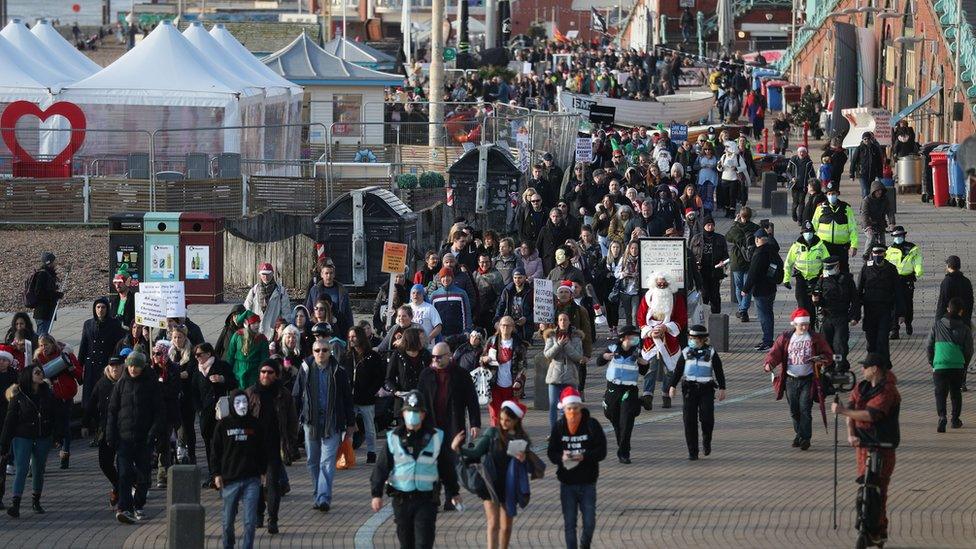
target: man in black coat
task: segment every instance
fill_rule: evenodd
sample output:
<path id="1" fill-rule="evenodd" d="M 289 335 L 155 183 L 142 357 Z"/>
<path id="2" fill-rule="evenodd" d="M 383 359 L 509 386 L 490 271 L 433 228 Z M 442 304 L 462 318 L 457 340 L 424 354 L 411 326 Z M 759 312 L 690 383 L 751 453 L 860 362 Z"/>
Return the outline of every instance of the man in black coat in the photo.
<path id="1" fill-rule="evenodd" d="M 555 252 L 559 247 L 564 245 L 567 240 L 578 236 L 571 234 L 563 218 L 561 211 L 557 208 L 552 208 L 549 213 L 549 221 L 539 233 L 536 243 L 536 248 L 543 263 L 544 273 L 549 273 L 556 264 Z"/>
<path id="2" fill-rule="evenodd" d="M 803 222 L 800 218 L 802 214 L 804 206 L 804 197 L 806 193 L 808 182 L 812 181 L 816 182 L 816 171 L 810 158 L 806 147 L 801 146 L 796 148 L 796 155 L 790 158 L 786 169 L 789 180 L 793 207 L 791 213 L 792 219 L 802 226 Z"/>
<path id="3" fill-rule="evenodd" d="M 858 286 L 858 292 L 863 308 L 862 328 L 865 333 L 867 352 L 882 354 L 885 358 L 889 358 L 889 335 L 895 312 L 895 305 L 900 298 L 901 286 L 897 268 L 885 259 L 886 247 L 877 245 L 871 248 L 871 258 L 861 270 Z"/>
<path id="4" fill-rule="evenodd" d="M 882 173 L 884 154 L 880 147 L 875 140 L 871 132 L 864 132 L 860 143 L 851 157 L 851 179 L 859 178 L 861 187 L 862 199 L 870 193 L 870 186 L 873 181 L 880 178 Z"/>
<path id="5" fill-rule="evenodd" d="M 957 297 L 963 301 L 964 307 L 961 317 L 966 324 L 971 326 L 974 304 L 974 295 L 972 283 L 961 271 L 961 261 L 958 256 L 952 255 L 946 258 L 946 274 L 940 285 L 940 289 L 935 316 L 937 320 L 945 316 L 950 298 Z M 962 390 L 967 391 L 965 372 Z"/>
<path id="6" fill-rule="evenodd" d="M 83 407 L 87 406 L 88 401 L 95 385 L 113 353 L 116 343 L 125 336 L 126 332 L 118 318 L 114 318 L 110 313 L 109 300 L 101 296 L 92 303 L 92 318 L 85 321 L 79 348 L 78 359 L 83 368 Z"/>
<path id="7" fill-rule="evenodd" d="M 195 408 L 199 414 L 200 431 L 204 441 L 211 441 L 217 423 L 216 414 L 216 405 L 219 399 L 237 388 L 237 380 L 233 373 L 232 367 L 216 355 L 214 348 L 210 343 L 204 343 L 194 347 L 194 356 L 197 364 L 191 382 L 192 395 L 184 395 L 185 398 L 192 398 Z M 211 446 L 208 442 L 205 446 L 208 467 L 211 461 Z M 212 471 L 210 478 L 204 482 L 203 487 L 214 488 Z"/>
<path id="8" fill-rule="evenodd" d="M 42 264 L 31 281 L 31 290 L 35 301 L 33 305 L 33 317 L 37 336 L 47 334 L 54 319 L 57 303 L 64 295 L 58 286 L 56 267 L 56 256 L 50 252 L 44 252 L 41 256 Z"/>
<path id="9" fill-rule="evenodd" d="M 756 351 L 768 351 L 772 346 L 774 334 L 773 327 L 773 307 L 775 300 L 778 282 L 782 280 L 783 262 L 778 254 L 769 243 L 770 236 L 765 229 L 760 228 L 754 234 L 756 249 L 751 259 L 744 283 L 740 294 L 743 298 L 750 293 L 757 306 L 757 312 L 763 333 L 763 339 L 756 347 Z"/>

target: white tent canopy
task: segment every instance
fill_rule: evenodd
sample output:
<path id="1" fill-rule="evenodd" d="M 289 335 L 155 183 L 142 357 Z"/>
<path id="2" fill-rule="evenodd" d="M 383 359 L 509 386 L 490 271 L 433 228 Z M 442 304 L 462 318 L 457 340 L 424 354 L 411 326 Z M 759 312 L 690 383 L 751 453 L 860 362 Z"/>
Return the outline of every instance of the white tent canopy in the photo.
<path id="1" fill-rule="evenodd" d="M 0 113 L 11 103 L 22 99 L 45 107 L 52 100 L 48 87 L 33 74 L 29 66 L 24 65 L 22 53 L 4 38 L 0 35 Z M 39 152 L 39 133 L 37 133 L 38 120 L 25 117 L 17 125 L 18 129 L 17 136 L 22 147 L 32 154 Z M 0 140 L 0 155 L 7 157 L 11 153 L 4 143 Z"/>
<path id="2" fill-rule="evenodd" d="M 211 29 L 209 34 L 232 56 L 255 72 L 262 75 L 270 86 L 281 86 L 289 88 L 293 94 L 301 95 L 303 91 L 302 87 L 294 84 L 269 68 L 249 51 L 221 24 L 217 24 Z"/>
<path id="3" fill-rule="evenodd" d="M 19 50 L 22 64 L 29 67 L 33 75 L 48 87 L 55 89 L 88 76 L 81 71 L 64 63 L 49 50 L 47 46 L 28 30 L 22 20 L 13 17 L 8 24 L 0 31 L 0 35 L 9 41 L 12 46 Z"/>
<path id="4" fill-rule="evenodd" d="M 81 74 L 80 78 L 84 78 L 101 70 L 102 67 L 90 59 L 73 46 L 52 26 L 48 20 L 40 20 L 34 26 L 30 32 L 38 38 L 48 49 L 55 56 L 61 60 L 65 65 L 76 68 Z"/>
<path id="5" fill-rule="evenodd" d="M 368 68 L 385 70 L 394 68 L 396 64 L 396 58 L 377 49 L 367 44 L 352 41 L 340 36 L 324 44 L 323 49 L 328 53 L 342 58 L 347 61 L 364 66 Z M 472 23 L 477 20 L 471 19 Z"/>

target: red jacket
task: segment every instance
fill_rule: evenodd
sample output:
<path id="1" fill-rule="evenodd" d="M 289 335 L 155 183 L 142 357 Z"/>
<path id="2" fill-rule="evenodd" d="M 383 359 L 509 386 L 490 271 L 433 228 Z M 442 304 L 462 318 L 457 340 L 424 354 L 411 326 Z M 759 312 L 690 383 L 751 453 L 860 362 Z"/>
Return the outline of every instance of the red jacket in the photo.
<path id="1" fill-rule="evenodd" d="M 775 373 L 776 377 L 773 382 L 776 393 L 776 400 L 781 400 L 785 391 L 784 381 L 788 364 L 788 349 L 790 340 L 794 334 L 794 330 L 787 330 L 778 336 L 765 358 L 765 364 L 769 364 Z M 823 358 L 821 362 L 825 367 L 833 364 L 833 351 L 823 335 L 810 330 L 813 356 L 819 356 Z M 819 392 L 813 395 L 815 401 L 820 402 Z"/>
<path id="2" fill-rule="evenodd" d="M 64 352 L 64 344 L 59 344 L 59 353 L 51 355 L 38 354 L 35 363 L 41 367 L 62 354 L 66 356 L 71 366 L 60 374 L 51 379 L 53 392 L 56 398 L 66 402 L 72 401 L 77 393 L 79 383 L 83 378 L 83 368 L 74 354 L 70 352 Z"/>

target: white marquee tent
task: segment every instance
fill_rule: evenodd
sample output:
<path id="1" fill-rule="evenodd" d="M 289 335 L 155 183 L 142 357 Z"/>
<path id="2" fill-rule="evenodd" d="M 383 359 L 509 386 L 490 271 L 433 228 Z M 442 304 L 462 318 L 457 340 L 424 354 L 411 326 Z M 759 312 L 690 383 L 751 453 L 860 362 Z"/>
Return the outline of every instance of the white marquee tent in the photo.
<path id="1" fill-rule="evenodd" d="M 33 34 L 20 19 L 14 18 L 0 31 L 1 36 L 10 42 L 20 53 L 23 64 L 30 66 L 31 72 L 47 86 L 56 89 L 90 75 L 92 73 L 86 73 L 64 62 L 49 49 L 38 37 Z"/>
<path id="2" fill-rule="evenodd" d="M 52 26 L 48 20 L 39 20 L 30 31 L 33 35 L 37 37 L 50 52 L 67 66 L 75 68 L 80 74 L 79 79 L 84 78 L 100 71 L 102 67 L 87 57 L 71 44 Z"/>
<path id="3" fill-rule="evenodd" d="M 42 108 L 51 102 L 51 95 L 48 86 L 32 71 L 30 66 L 24 63 L 22 53 L 0 34 L 0 113 L 11 103 L 20 100 L 26 100 L 40 105 Z M 28 152 L 37 153 L 38 147 L 37 120 L 24 119 L 16 126 L 22 130 L 16 133 L 22 145 Z M 10 152 L 4 143 L 0 140 L 0 156 L 9 157 Z M 5 164 L 3 169 L 10 169 Z"/>

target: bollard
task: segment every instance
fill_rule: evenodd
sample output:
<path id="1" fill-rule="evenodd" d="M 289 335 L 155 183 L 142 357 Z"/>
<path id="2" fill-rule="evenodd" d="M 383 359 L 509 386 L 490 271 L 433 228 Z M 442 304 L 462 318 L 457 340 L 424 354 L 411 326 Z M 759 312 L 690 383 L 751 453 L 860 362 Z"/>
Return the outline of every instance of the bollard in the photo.
<path id="1" fill-rule="evenodd" d="M 545 380 L 548 368 L 548 362 L 540 352 L 534 361 L 534 370 L 535 374 L 533 403 L 535 410 L 549 410 L 549 405 L 548 385 Z"/>
<path id="2" fill-rule="evenodd" d="M 726 353 L 729 349 L 729 318 L 728 314 L 718 313 L 720 314 L 710 314 L 707 320 L 707 327 L 711 346 L 717 351 Z"/>
<path id="3" fill-rule="evenodd" d="M 785 190 L 778 190 L 771 193 L 771 201 L 770 203 L 771 215 L 776 216 L 786 216 L 788 213 L 788 208 L 789 192 Z"/>
<path id="4" fill-rule="evenodd" d="M 762 174 L 762 191 L 761 208 L 770 208 L 771 198 L 771 193 L 777 190 L 778 186 L 778 175 L 774 172 L 770 171 Z"/>
<path id="5" fill-rule="evenodd" d="M 170 467 L 168 471 L 167 496 L 167 546 L 171 549 L 185 549 L 189 547 L 204 547 L 205 511 L 200 502 L 200 492 L 201 488 L 199 470 L 193 465 L 175 465 Z"/>

